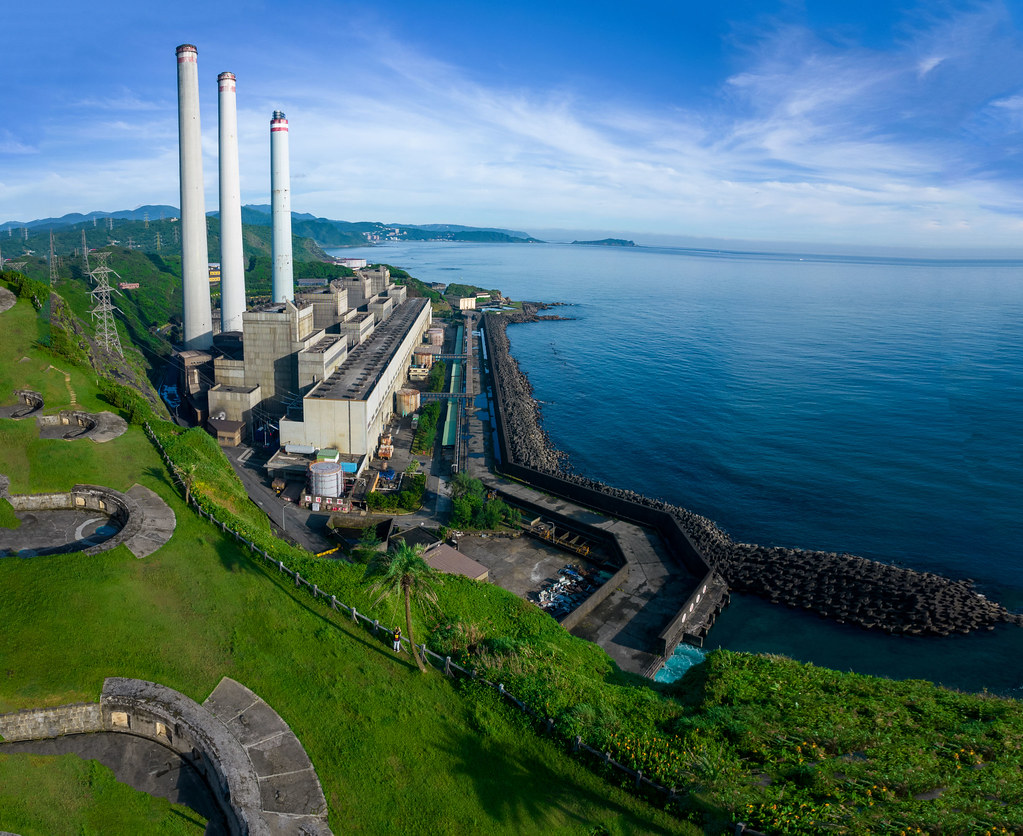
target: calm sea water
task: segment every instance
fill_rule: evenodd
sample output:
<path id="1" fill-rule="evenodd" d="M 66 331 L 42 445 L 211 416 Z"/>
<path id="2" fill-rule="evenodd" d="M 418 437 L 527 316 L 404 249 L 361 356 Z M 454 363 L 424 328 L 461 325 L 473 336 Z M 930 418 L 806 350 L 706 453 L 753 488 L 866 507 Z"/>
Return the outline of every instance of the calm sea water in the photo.
<path id="1" fill-rule="evenodd" d="M 429 244 L 389 245 L 337 252 L 402 266 L 421 279 L 499 288 L 513 298 L 571 302 L 571 322 L 519 325 L 509 329 L 512 350 L 535 387 L 549 434 L 580 473 L 685 506 L 718 521 L 736 540 L 847 552 L 976 581 L 979 590 L 1017 610 L 1023 603 L 1023 262 L 963 262 L 714 253 L 652 248 L 622 249 L 551 245 Z M 712 631 L 707 647 L 779 653 L 826 666 L 900 678 L 927 678 L 955 687 L 1023 695 L 1023 630 L 1010 627 L 981 635 L 928 640 L 877 636 L 738 595 Z M 694 654 L 683 648 L 661 676 L 677 676 Z"/>

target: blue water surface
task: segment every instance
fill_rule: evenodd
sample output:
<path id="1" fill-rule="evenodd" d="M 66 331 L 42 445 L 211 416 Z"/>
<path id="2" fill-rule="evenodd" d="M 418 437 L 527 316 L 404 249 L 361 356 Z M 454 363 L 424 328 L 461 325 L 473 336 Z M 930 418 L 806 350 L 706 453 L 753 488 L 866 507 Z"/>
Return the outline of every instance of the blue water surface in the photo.
<path id="1" fill-rule="evenodd" d="M 687 507 L 713 519 L 739 541 L 846 552 L 975 581 L 979 590 L 1013 609 L 1023 608 L 1023 426 L 1023 263 L 859 258 L 555 245 L 488 245 L 429 243 L 385 245 L 340 253 L 400 265 L 424 281 L 459 282 L 500 289 L 513 298 L 568 302 L 573 321 L 519 325 L 509 328 L 512 351 L 533 384 L 551 438 L 580 473 Z M 965 689 L 1017 693 L 1023 682 L 1023 631 L 1012 627 L 980 635 L 936 640 L 894 638 L 845 627 L 738 595 L 712 632 L 708 646 L 781 653 L 815 663 L 895 677 L 922 677 Z"/>

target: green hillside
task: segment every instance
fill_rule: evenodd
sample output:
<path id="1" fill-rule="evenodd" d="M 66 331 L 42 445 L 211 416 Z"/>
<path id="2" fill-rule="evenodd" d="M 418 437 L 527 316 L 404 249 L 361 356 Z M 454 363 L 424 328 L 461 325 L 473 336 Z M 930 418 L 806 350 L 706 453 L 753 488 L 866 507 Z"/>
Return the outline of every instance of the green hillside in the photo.
<path id="1" fill-rule="evenodd" d="M 291 726 L 307 750 L 322 782 L 334 833 L 657 834 L 698 832 L 596 775 L 567 754 L 560 742 L 534 735 L 525 721 L 489 693 L 463 692 L 440 674 L 421 675 L 406 656 L 396 657 L 386 644 L 318 603 L 255 560 L 230 537 L 186 507 L 154 445 L 137 425 L 107 444 L 40 440 L 33 421 L 0 420 L 0 473 L 10 474 L 14 493 L 66 489 L 77 482 L 100 483 L 124 491 L 137 481 L 157 492 L 174 510 L 178 525 L 170 542 L 148 558 L 136 560 L 123 546 L 95 556 L 75 554 L 0 561 L 4 622 L 3 674 L 0 678 L 0 711 L 97 700 L 105 676 L 136 677 L 160 682 L 202 702 L 223 675 L 234 677 L 263 697 Z M 10 389 L 27 385 L 44 393 L 48 412 L 69 406 L 63 377 L 49 369 L 55 358 L 38 343 L 38 314 L 26 298 L 0 317 L 0 352 L 25 360 L 0 365 L 0 401 L 9 402 Z M 123 799 L 94 797 L 86 814 L 71 802 L 63 806 L 63 829 L 52 829 L 52 813 L 39 809 L 29 821 L 9 817 L 20 797 L 37 791 L 21 782 L 5 785 L 4 775 L 39 765 L 30 755 L 11 755 L 0 766 L 0 800 L 0 828 L 22 833 L 189 832 L 155 820 L 151 826 L 112 831 L 89 823 L 119 820 Z M 192 451 L 205 461 L 196 486 L 232 484 L 221 453 L 200 430 L 179 436 L 177 455 Z M 88 369 L 69 367 L 78 402 L 88 409 L 111 408 L 101 400 L 95 377 Z M 243 495 L 227 492 L 219 498 L 270 537 L 266 517 Z M 367 612 L 373 611 L 369 595 L 347 563 L 322 561 L 348 573 Z M 392 623 L 392 601 L 375 610 L 382 620 Z M 177 429 L 160 424 L 160 433 L 170 440 Z"/>

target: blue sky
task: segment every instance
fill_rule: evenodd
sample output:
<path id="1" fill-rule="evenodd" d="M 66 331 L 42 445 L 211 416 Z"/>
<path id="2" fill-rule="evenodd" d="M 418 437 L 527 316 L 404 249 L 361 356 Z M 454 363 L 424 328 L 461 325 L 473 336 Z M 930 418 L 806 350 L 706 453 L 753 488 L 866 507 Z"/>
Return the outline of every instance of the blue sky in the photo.
<path id="1" fill-rule="evenodd" d="M 5 116 L 0 132 L 0 222 L 177 201 L 176 45 L 198 45 L 208 209 L 216 209 L 216 74 L 227 69 L 237 74 L 243 202 L 269 203 L 268 126 L 271 110 L 283 109 L 291 122 L 293 209 L 348 220 L 489 225 L 536 231 L 554 228 L 613 231 L 650 241 L 666 236 L 936 248 L 1023 247 L 1023 7 L 1019 3 L 741 2 L 525 3 L 431 2 L 267 2 L 155 4 L 38 0 L 6 8 L 2 96 Z"/>

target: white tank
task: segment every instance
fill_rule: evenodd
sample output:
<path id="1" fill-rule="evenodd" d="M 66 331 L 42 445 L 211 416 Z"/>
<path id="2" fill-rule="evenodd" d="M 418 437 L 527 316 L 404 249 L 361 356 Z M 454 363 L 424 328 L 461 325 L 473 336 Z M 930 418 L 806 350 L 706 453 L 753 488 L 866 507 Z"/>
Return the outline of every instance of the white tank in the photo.
<path id="1" fill-rule="evenodd" d="M 219 131 L 219 171 L 221 294 L 221 332 L 243 330 L 242 318 L 245 308 L 244 269 L 237 126 L 236 79 L 234 73 L 224 72 L 218 76 Z"/>
<path id="2" fill-rule="evenodd" d="M 209 287 L 209 267 L 203 181 L 197 62 L 197 47 L 185 43 L 177 48 L 179 123 L 179 163 L 180 185 L 184 344 L 186 349 L 206 349 L 212 347 L 212 310 Z"/>
<path id="3" fill-rule="evenodd" d="M 310 463 L 308 471 L 310 492 L 314 497 L 331 497 L 335 498 L 343 495 L 343 470 L 340 462 L 319 461 Z"/>
<path id="4" fill-rule="evenodd" d="M 282 111 L 274 111 L 271 121 L 271 197 L 272 231 L 273 302 L 294 301 L 290 193 L 289 132 L 288 121 Z"/>

